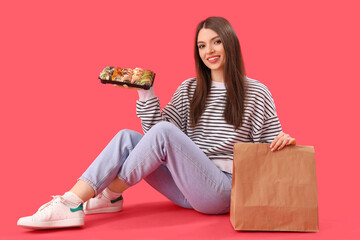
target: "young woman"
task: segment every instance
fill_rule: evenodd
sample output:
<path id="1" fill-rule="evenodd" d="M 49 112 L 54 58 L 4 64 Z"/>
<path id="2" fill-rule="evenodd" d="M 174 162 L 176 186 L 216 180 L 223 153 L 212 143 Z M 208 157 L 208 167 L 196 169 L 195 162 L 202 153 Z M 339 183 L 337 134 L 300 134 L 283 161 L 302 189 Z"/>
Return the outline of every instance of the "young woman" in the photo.
<path id="1" fill-rule="evenodd" d="M 272 150 L 279 150 L 290 144 L 295 144 L 295 139 L 283 133 L 270 92 L 264 85 L 257 81 L 246 77 L 238 38 L 229 22 L 221 17 L 210 17 L 200 23 L 197 28 L 195 38 L 195 58 L 197 77 L 185 80 L 178 88 L 167 106 L 160 111 L 159 99 L 155 95 L 153 90 L 138 90 L 139 96 L 136 107 L 137 113 L 141 120 L 145 135 L 129 130 L 122 130 L 117 134 L 83 174 L 70 191 L 61 196 L 55 196 L 53 200 L 41 206 L 35 215 L 18 219 L 18 225 L 25 228 L 44 229 L 83 226 L 85 214 L 121 211 L 123 202 L 122 193 L 129 187 L 134 185 L 143 179 L 177 205 L 207 214 L 224 214 L 229 212 L 232 175 L 233 144 L 237 142 L 262 142 L 269 143 Z"/>

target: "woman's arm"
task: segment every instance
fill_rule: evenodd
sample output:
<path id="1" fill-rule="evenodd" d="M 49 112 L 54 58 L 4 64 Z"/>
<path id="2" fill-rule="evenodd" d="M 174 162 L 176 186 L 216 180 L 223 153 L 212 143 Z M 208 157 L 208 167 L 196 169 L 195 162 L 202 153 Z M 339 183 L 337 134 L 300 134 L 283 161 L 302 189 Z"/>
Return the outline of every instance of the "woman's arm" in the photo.
<path id="1" fill-rule="evenodd" d="M 169 103 L 161 110 L 160 105 L 159 98 L 155 95 L 153 87 L 148 90 L 138 90 L 139 95 L 139 99 L 136 105 L 136 111 L 138 116 L 141 120 L 142 126 L 144 133 L 150 130 L 150 128 L 160 121 L 166 121 L 170 122 L 174 124 L 178 127 L 184 132 L 186 132 L 186 128 L 184 112 L 183 93 L 183 83 L 177 89 Z"/>
<path id="2" fill-rule="evenodd" d="M 277 115 L 275 104 L 271 94 L 268 88 L 264 85 L 258 82 L 253 82 L 254 84 L 250 91 L 250 95 L 252 103 L 256 105 L 253 109 L 257 109 L 257 114 L 254 114 L 254 120 L 252 137 L 254 142 L 272 143 L 270 145 L 271 151 L 279 150 L 283 149 L 286 145 L 296 145 L 296 140 L 289 135 L 283 132 L 282 129 L 281 124 Z"/>

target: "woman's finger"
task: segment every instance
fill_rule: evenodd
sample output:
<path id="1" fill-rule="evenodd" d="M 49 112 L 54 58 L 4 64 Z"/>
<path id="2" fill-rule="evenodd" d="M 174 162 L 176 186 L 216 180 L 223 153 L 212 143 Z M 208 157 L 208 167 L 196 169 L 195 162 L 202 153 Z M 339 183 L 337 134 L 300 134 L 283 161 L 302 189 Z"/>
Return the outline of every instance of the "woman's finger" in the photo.
<path id="1" fill-rule="evenodd" d="M 291 139 L 288 137 L 286 137 L 283 141 L 283 142 L 277 150 L 281 150 L 282 149 L 289 143 Z"/>
<path id="2" fill-rule="evenodd" d="M 295 138 L 291 138 L 290 136 L 290 139 L 288 143 L 286 144 L 289 145 L 296 145 L 296 139 Z"/>
<path id="3" fill-rule="evenodd" d="M 278 136 L 275 137 L 273 141 L 270 145 L 271 151 L 280 150 L 284 148 L 285 146 L 290 145 L 296 145 L 296 141 L 295 138 L 290 137 L 290 135 L 283 132 L 280 132 Z"/>
<path id="4" fill-rule="evenodd" d="M 281 131 L 274 139 L 270 145 L 270 148 L 274 148 L 272 147 L 275 146 L 275 145 L 280 138 L 285 134 Z"/>
<path id="5" fill-rule="evenodd" d="M 271 151 L 276 151 L 274 150 L 278 149 L 278 147 L 282 144 L 285 139 L 284 137 L 286 136 L 284 134 L 282 137 L 277 140 L 274 144 L 271 149 Z"/>
<path id="6" fill-rule="evenodd" d="M 296 145 L 296 141 L 295 138 L 292 138 L 288 135 L 286 139 L 283 143 L 277 150 L 281 150 L 282 149 L 286 146 L 291 145 Z"/>

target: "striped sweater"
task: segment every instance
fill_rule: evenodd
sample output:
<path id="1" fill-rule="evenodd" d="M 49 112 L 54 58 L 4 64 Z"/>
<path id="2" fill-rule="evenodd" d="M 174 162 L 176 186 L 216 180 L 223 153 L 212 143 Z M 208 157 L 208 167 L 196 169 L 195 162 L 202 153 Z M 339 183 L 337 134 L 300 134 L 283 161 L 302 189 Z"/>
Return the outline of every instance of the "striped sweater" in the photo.
<path id="1" fill-rule="evenodd" d="M 194 93 L 196 85 L 196 79 L 192 78 L 184 81 L 178 88 L 174 94 L 170 102 L 161 110 L 159 100 L 155 95 L 153 89 L 147 90 L 139 90 L 139 99 L 136 104 L 136 112 L 141 121 L 144 134 L 154 125 L 160 121 L 166 121 L 171 122 L 183 131 L 209 158 L 220 170 L 230 173 L 232 173 L 233 147 L 234 143 L 239 142 L 261 142 L 270 143 L 282 130 L 280 122 L 277 116 L 274 101 L 267 87 L 258 81 L 250 78 L 246 78 L 248 88 L 245 100 L 245 108 L 242 126 L 234 131 L 233 125 L 226 123 L 223 114 L 226 102 L 226 89 L 224 83 L 216 82 L 212 82 L 212 86 L 207 100 L 205 110 L 198 123 L 195 127 L 190 127 L 190 102 Z"/>

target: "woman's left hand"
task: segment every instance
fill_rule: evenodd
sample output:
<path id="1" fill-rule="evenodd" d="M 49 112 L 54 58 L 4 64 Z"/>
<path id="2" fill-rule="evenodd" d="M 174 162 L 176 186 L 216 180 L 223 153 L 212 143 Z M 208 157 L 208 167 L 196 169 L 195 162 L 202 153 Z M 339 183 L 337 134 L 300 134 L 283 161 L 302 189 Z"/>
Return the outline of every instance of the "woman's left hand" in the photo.
<path id="1" fill-rule="evenodd" d="M 296 145 L 296 141 L 295 138 L 290 137 L 290 135 L 283 132 L 280 132 L 278 136 L 275 137 L 273 141 L 270 145 L 271 151 L 280 150 L 284 148 L 285 146 L 290 145 Z"/>

